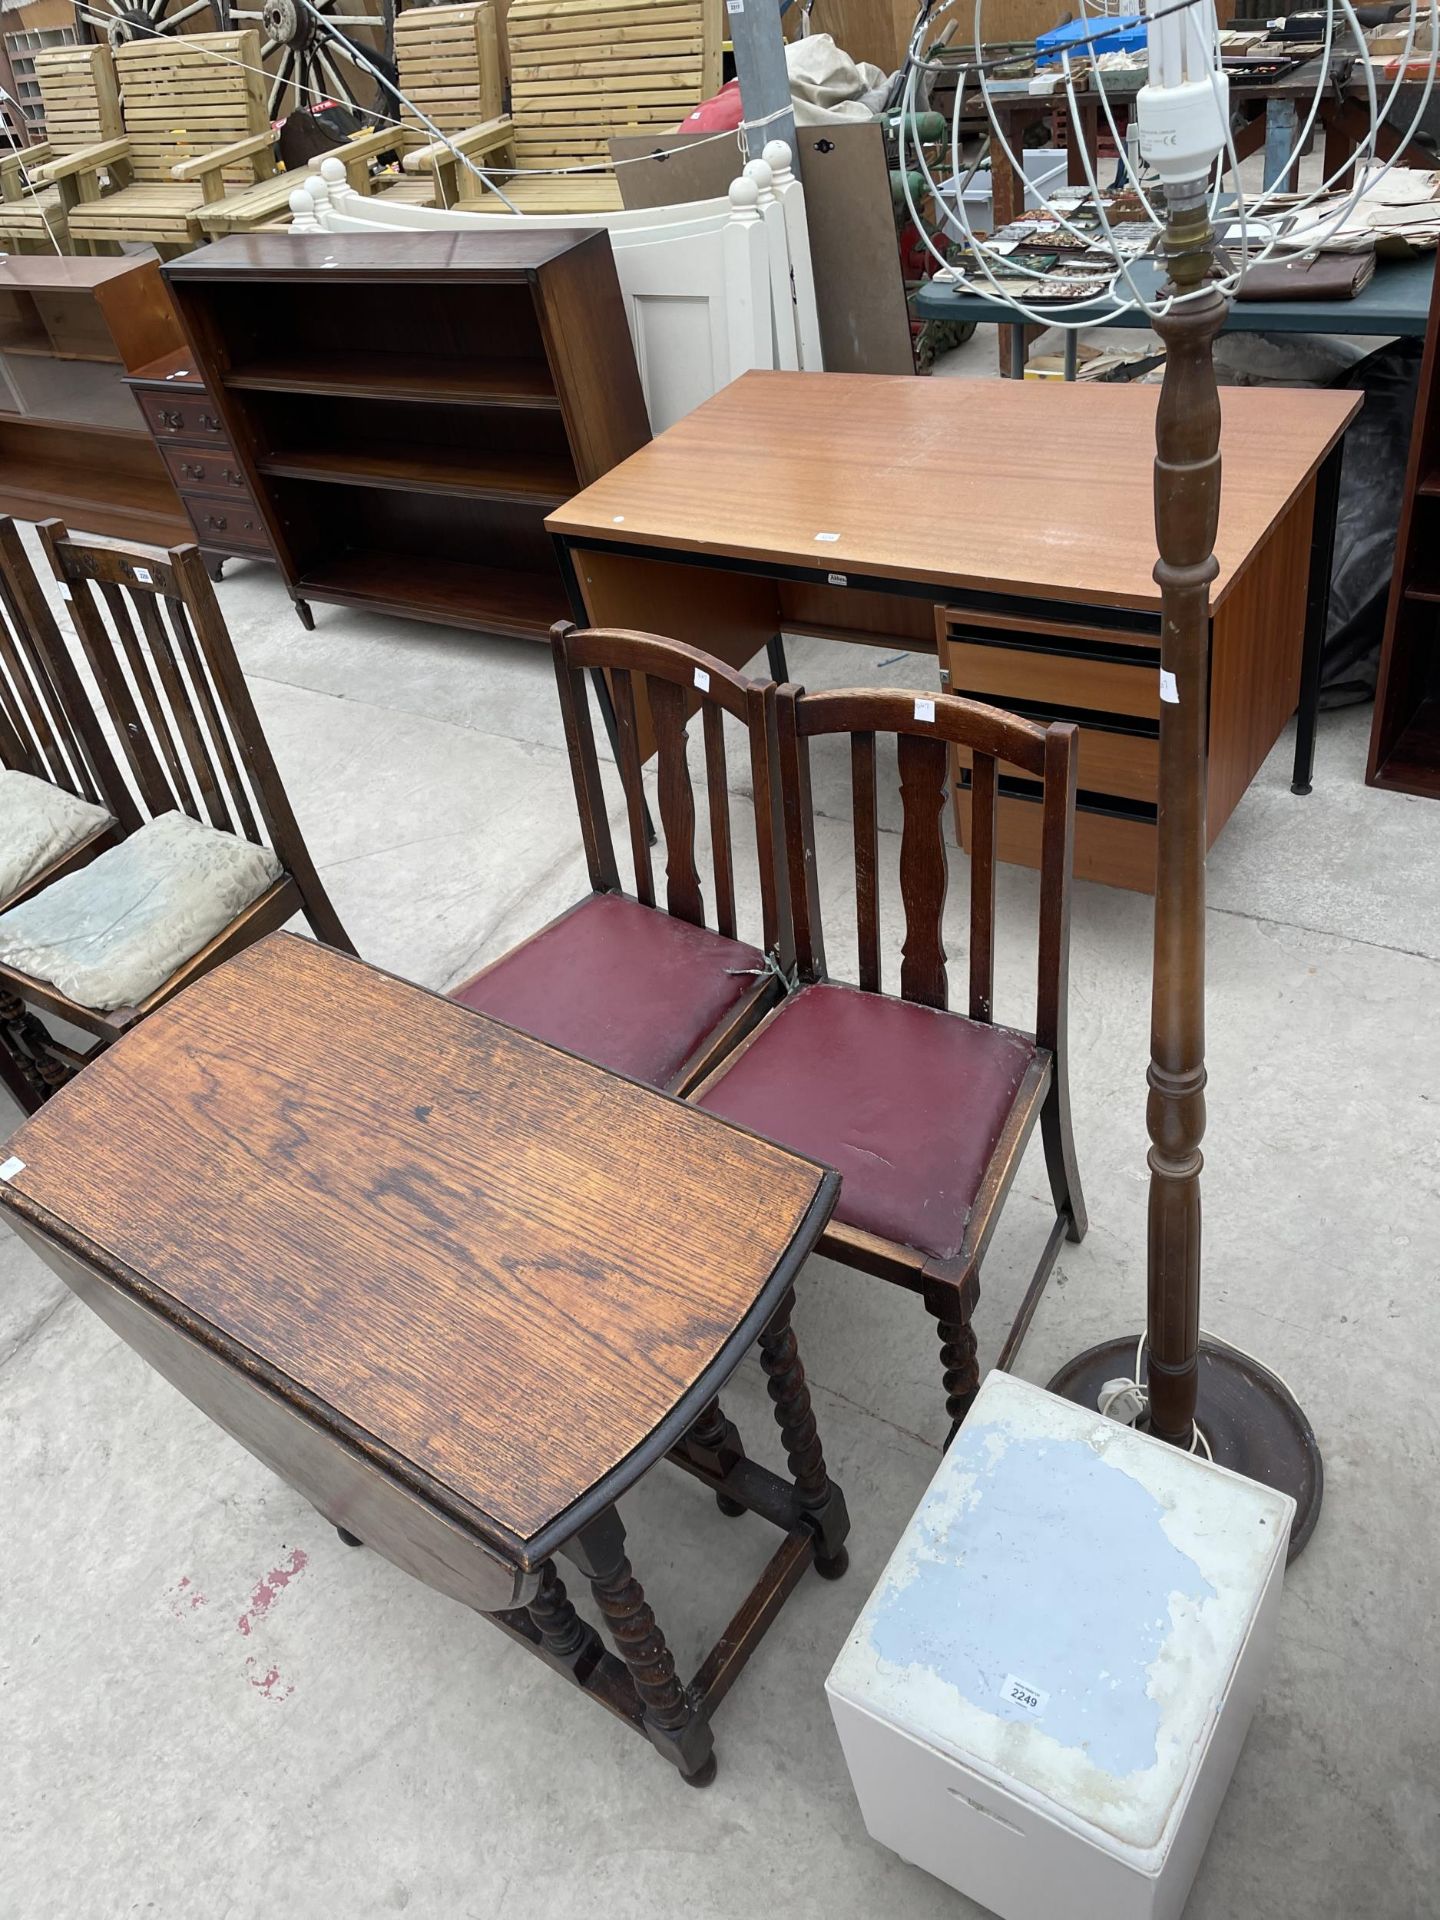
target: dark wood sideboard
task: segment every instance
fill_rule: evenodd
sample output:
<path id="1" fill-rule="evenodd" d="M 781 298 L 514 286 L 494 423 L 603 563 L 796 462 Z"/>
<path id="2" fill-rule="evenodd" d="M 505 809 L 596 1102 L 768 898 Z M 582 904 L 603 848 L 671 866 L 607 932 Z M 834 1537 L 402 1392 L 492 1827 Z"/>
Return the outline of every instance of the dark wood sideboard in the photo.
<path id="1" fill-rule="evenodd" d="M 184 511 L 214 578 L 219 579 L 224 560 L 232 556 L 276 561 L 274 547 L 223 424 L 188 347 L 179 347 L 130 373 L 126 378 Z M 303 600 L 294 601 L 303 625 L 312 629 L 314 620 Z"/>
<path id="2" fill-rule="evenodd" d="M 607 233 L 548 230 L 536 233 L 232 236 L 168 264 L 164 270 L 198 367 L 293 596 L 443 622 L 492 635 L 539 639 L 571 610 L 544 515 L 649 440 L 649 426 Z"/>

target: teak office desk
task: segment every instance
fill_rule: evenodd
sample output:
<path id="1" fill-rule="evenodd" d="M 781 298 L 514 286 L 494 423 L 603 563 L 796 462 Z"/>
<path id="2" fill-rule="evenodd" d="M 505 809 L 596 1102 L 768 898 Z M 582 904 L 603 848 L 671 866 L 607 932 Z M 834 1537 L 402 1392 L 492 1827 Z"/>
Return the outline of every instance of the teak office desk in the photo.
<path id="1" fill-rule="evenodd" d="M 1158 753 L 1160 607 L 1153 532 L 1154 387 L 749 372 L 547 517 L 568 564 L 577 619 L 668 632 L 742 666 L 781 631 L 939 653 L 941 684 L 1036 718 L 1069 717 L 1082 725 L 1075 869 L 1082 877 L 1153 891 Z M 1222 394 L 1224 475 L 1212 611 L 1209 834 L 1212 843 L 1298 703 L 1304 650 L 1310 727 L 1324 625 L 1340 436 L 1361 401 L 1352 393 L 1243 389 Z M 1002 857 L 1038 865 L 1040 805 L 1026 781 L 1003 778 L 998 834 Z M 966 802 L 961 768 L 955 800 L 963 837 Z M 1296 783 L 1309 785 L 1303 750 Z"/>
<path id="2" fill-rule="evenodd" d="M 790 1322 L 793 1278 L 836 1204 L 839 1176 L 709 1115 L 302 938 L 277 933 L 196 983 L 67 1084 L 13 1138 L 0 1182 L 0 1216 L 136 1351 L 340 1529 L 438 1591 L 481 1611 L 649 1740 L 695 1785 L 714 1775 L 710 1715 L 809 1565 L 832 1578 L 845 1570 L 845 1502 L 827 1475 Z M 755 1588 L 687 1687 L 628 1562 L 616 1501 L 665 1456 L 708 1485 L 731 1516 L 748 1508 L 783 1535 Z M 756 1342 L 791 1466 L 789 1480 L 749 1460 L 716 1397 Z M 610 1653 L 570 1600 L 553 1561 L 558 1552 L 579 1568 L 616 1648 Z"/>

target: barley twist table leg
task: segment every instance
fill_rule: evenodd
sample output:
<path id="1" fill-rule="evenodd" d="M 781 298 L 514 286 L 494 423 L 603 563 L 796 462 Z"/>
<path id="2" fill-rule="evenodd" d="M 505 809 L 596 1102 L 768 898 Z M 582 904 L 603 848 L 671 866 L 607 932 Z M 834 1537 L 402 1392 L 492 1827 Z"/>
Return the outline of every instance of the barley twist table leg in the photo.
<path id="1" fill-rule="evenodd" d="M 589 1581 L 607 1629 L 634 1687 L 644 1729 L 655 1746 L 673 1762 L 689 1785 L 706 1786 L 714 1779 L 716 1768 L 711 1730 L 676 1673 L 674 1658 L 626 1554 L 624 1527 L 613 1507 L 590 1522 L 563 1550 Z"/>

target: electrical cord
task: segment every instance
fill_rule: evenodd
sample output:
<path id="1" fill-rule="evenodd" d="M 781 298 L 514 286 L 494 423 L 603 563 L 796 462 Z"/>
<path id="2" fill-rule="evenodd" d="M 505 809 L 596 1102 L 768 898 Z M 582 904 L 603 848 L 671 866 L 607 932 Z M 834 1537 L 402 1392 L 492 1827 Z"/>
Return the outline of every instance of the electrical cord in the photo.
<path id="1" fill-rule="evenodd" d="M 1290 218 L 1323 198 L 1346 171 L 1353 174 L 1350 192 L 1322 223 L 1287 243 L 1291 251 L 1309 252 L 1345 223 L 1364 192 L 1372 191 L 1394 166 L 1420 126 L 1436 79 L 1437 55 L 1432 51 L 1420 98 L 1410 123 L 1378 173 L 1369 173 L 1366 163 L 1398 98 L 1418 24 L 1418 9 L 1412 0 L 1405 52 L 1382 107 L 1378 101 L 1361 25 L 1350 0 L 1332 0 L 1326 11 L 1324 50 L 1315 92 L 1303 123 L 1275 178 L 1286 180 L 1313 128 L 1328 75 L 1336 2 L 1365 64 L 1369 128 L 1352 155 L 1317 187 L 1290 208 Z M 1035 309 L 1001 286 L 989 263 L 1007 256 L 975 233 L 961 194 L 955 209 L 973 257 L 989 287 L 972 282 L 972 291 L 1042 326 L 1083 326 L 1099 300 L 1115 300 L 1118 311 L 1135 311 L 1153 319 L 1173 310 L 1179 301 L 1199 297 L 1215 285 L 1228 294 L 1239 286 L 1246 272 L 1287 247 L 1286 231 L 1262 220 L 1256 228 L 1267 236 L 1256 255 L 1243 254 L 1238 268 L 1190 294 L 1165 296 L 1161 301 L 1146 298 L 1133 280 L 1127 255 L 1117 246 L 1087 150 L 1081 155 L 1099 223 L 1119 263 L 1104 294 Z M 983 0 L 974 0 L 975 62 L 959 70 L 951 126 L 951 177 L 960 177 L 959 134 L 966 78 L 973 71 L 979 80 L 991 134 L 1023 179 L 1023 170 L 1000 125 L 985 73 L 1002 62 L 981 58 Z M 907 57 L 910 62 L 899 138 L 902 192 L 909 214 L 932 256 L 943 266 L 950 265 L 927 235 L 910 191 L 906 158 L 907 128 L 919 67 L 919 42 L 933 14 L 929 3 L 920 12 Z M 1274 185 L 1247 203 L 1227 112 L 1224 158 L 1234 181 L 1242 245 L 1255 211 L 1274 197 Z M 917 137 L 915 166 L 943 208 L 945 204 Z M 1102 70 L 1096 66 L 1092 76 L 1113 135 L 1118 133 Z M 1061 56 L 1067 103 L 1073 116 L 1077 109 L 1071 53 Z M 1206 65 L 1212 87 L 1219 92 L 1217 28 Z M 1087 247 L 1091 241 L 1055 206 L 1050 207 L 1060 226 Z M 1427 0 L 1433 47 L 1437 37 L 1437 0 Z M 1153 224 L 1159 224 L 1138 178 L 1133 185 Z M 1152 16 L 1152 22 L 1200 2 L 1184 0 Z M 1124 30 L 1117 28 L 1099 31 L 1087 45 Z M 1215 197 L 1219 197 L 1226 168 L 1217 169 Z M 1124 279 L 1130 299 L 1121 301 L 1117 284 Z M 1038 272 L 1037 281 L 1074 277 Z"/>

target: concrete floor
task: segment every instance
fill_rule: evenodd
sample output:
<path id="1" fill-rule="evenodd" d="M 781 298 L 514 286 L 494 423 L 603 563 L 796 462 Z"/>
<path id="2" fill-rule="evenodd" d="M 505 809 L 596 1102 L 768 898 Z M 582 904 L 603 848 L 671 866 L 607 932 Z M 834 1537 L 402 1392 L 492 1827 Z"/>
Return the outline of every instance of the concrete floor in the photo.
<path id="1" fill-rule="evenodd" d="M 3 1537 L 0 1913 L 15 1920 L 103 1920 L 137 1913 L 198 1920 L 621 1916 L 745 1920 L 765 1914 L 954 1917 L 979 1911 L 866 1838 L 821 1693 L 829 1663 L 936 1465 L 942 1432 L 937 1340 L 918 1302 L 817 1259 L 803 1273 L 797 1322 L 828 1456 L 855 1515 L 850 1577 L 803 1583 L 718 1717 L 718 1783 L 689 1793 L 640 1744 L 483 1623 L 357 1552 L 128 1352 L 8 1237 L 0 1240 L 0 1520 Z M 1440 1442 L 1431 1361 L 1439 1331 L 1440 808 L 1362 786 L 1369 710 L 1325 715 L 1314 796 L 1289 794 L 1290 737 L 1281 741 L 1212 854 L 1204 1323 L 1285 1374 L 1313 1418 L 1326 1456 L 1327 1500 L 1314 1542 L 1287 1582 L 1276 1662 L 1188 1911 L 1191 1920 L 1411 1920 L 1436 1912 L 1440 1684 L 1433 1656 Z M 585 889 L 549 661 L 542 651 L 324 609 L 306 636 L 266 568 L 232 564 L 220 594 L 278 762 L 328 888 L 365 956 L 438 988 L 454 983 Z M 1075 1122 L 1093 1230 L 1063 1257 L 1020 1362 L 1035 1381 L 1102 1336 L 1138 1327 L 1143 1301 L 1150 902 L 1084 883 L 1075 892 L 1071 1010 Z M 770 1549 L 759 1522 L 731 1524 L 683 1477 L 656 1475 L 630 1505 L 633 1558 L 684 1666 L 691 1667 Z M 1045 1229 L 1044 1172 L 1036 1143 L 988 1263 L 979 1323 L 983 1357 L 992 1358 Z M 1002 873 L 998 1016 L 1030 1018 L 1034 876 Z M 821 876 L 838 970 L 845 943 L 849 801 L 844 764 L 820 756 Z M 933 686 L 934 660 L 793 643 L 796 678 Z M 753 1439 L 769 1438 L 768 1408 L 753 1370 L 730 1399 Z M 949 946 L 963 958 L 967 872 L 954 857 Z M 897 899 L 893 806 L 887 819 L 889 935 Z"/>

